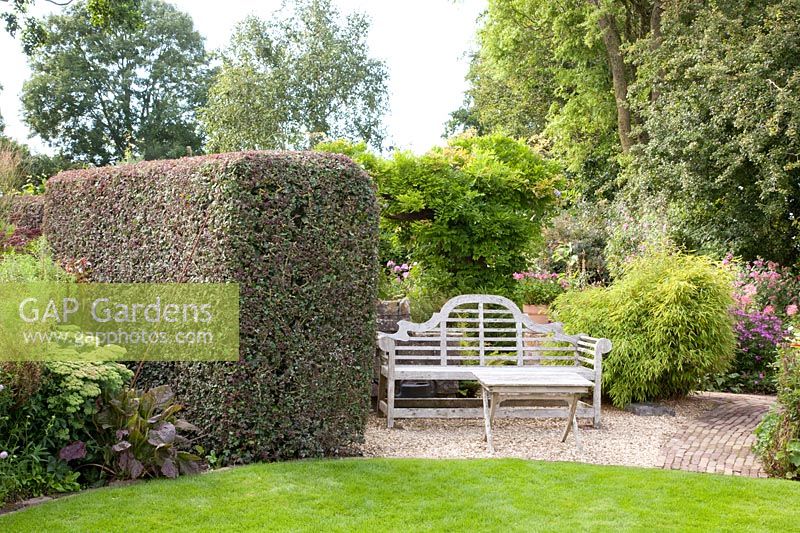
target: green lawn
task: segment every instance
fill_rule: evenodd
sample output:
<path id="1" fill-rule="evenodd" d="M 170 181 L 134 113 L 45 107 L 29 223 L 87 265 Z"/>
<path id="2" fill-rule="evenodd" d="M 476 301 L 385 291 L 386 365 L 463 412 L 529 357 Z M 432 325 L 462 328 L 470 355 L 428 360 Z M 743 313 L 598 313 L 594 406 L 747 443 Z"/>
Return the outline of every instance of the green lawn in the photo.
<path id="1" fill-rule="evenodd" d="M 631 529 L 789 531 L 800 526 L 800 483 L 776 480 L 752 479 L 656 470 L 508 460 L 366 460 L 354 459 L 296 462 L 255 465 L 172 481 L 162 480 L 120 487 L 99 489 L 0 517 L 0 531 L 157 531 L 182 529 L 188 531 L 248 530 L 369 531 L 498 531 Z"/>

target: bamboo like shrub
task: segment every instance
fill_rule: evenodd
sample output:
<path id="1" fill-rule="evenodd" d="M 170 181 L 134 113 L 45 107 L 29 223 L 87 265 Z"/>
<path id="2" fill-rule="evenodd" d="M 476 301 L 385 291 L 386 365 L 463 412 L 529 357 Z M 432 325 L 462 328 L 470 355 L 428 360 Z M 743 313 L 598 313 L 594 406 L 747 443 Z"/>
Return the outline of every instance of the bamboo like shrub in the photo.
<path id="1" fill-rule="evenodd" d="M 615 406 L 621 407 L 633 401 L 645 401 L 684 395 L 694 390 L 702 377 L 710 373 L 726 370 L 734 354 L 735 338 L 730 310 L 732 304 L 731 273 L 708 257 L 675 252 L 659 252 L 635 259 L 627 265 L 622 276 L 607 288 L 593 288 L 565 293 L 556 300 L 553 307 L 558 320 L 563 322 L 570 333 L 588 332 L 595 336 L 610 338 L 614 347 L 603 361 L 603 387 Z"/>

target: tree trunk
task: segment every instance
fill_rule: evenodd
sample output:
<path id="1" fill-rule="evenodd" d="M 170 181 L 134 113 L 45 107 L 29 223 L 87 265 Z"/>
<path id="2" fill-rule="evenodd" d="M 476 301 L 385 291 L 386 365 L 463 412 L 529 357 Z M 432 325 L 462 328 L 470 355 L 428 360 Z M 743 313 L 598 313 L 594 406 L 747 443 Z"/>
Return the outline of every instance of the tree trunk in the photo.
<path id="1" fill-rule="evenodd" d="M 610 14 L 605 13 L 600 16 L 598 22 L 606 49 L 611 73 L 617 111 L 618 132 L 623 153 L 628 152 L 632 144 L 631 135 L 631 114 L 627 102 L 628 84 L 625 65 L 622 55 L 620 38 L 614 17 Z M 589 0 L 590 3 L 599 8 L 599 0 Z"/>
<path id="2" fill-rule="evenodd" d="M 661 26 L 661 13 L 662 9 L 660 0 L 654 0 L 650 22 L 651 39 L 650 44 L 650 49 L 654 51 L 660 47 L 662 39 Z M 651 102 L 655 102 L 659 96 L 659 92 L 657 86 L 653 86 L 651 93 Z M 661 76 L 659 71 L 659 75 L 656 80 L 656 84 Z"/>

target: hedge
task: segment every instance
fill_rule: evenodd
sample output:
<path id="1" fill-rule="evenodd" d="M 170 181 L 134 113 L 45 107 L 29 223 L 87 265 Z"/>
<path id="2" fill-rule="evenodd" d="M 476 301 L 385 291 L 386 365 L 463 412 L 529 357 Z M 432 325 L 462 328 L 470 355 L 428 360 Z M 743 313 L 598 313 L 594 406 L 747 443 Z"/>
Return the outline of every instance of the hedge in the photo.
<path id="1" fill-rule="evenodd" d="M 44 195 L 13 195 L 8 213 L 8 222 L 14 227 L 11 235 L 0 237 L 0 248 L 4 245 L 16 248 L 22 247 L 42 235 L 42 230 L 44 206 Z"/>
<path id="2" fill-rule="evenodd" d="M 227 463 L 340 454 L 362 437 L 368 408 L 374 340 L 378 213 L 374 187 L 369 177 L 347 157 L 329 154 L 297 152 L 242 152 L 60 173 L 48 182 L 44 230 L 56 254 L 64 260 L 89 259 L 92 280 L 103 282 L 239 282 L 241 294 L 239 363 L 147 363 L 143 375 L 147 385 L 170 383 L 187 409 L 187 418 L 203 430 L 202 445 Z"/>

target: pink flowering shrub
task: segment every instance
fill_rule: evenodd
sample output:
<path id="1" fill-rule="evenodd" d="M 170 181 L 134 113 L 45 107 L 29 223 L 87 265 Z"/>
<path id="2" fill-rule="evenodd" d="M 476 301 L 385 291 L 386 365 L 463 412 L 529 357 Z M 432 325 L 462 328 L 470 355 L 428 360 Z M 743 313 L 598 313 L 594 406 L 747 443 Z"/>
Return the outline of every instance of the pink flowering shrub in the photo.
<path id="1" fill-rule="evenodd" d="M 729 254 L 723 262 L 737 269 L 734 285 L 735 306 L 732 310 L 737 338 L 736 356 L 730 370 L 726 373 L 713 377 L 710 384 L 711 388 L 740 392 L 772 393 L 775 389 L 775 377 L 773 368 L 778 354 L 778 349 L 786 336 L 786 319 L 798 313 L 798 278 L 787 268 L 761 259 L 737 266 Z"/>

